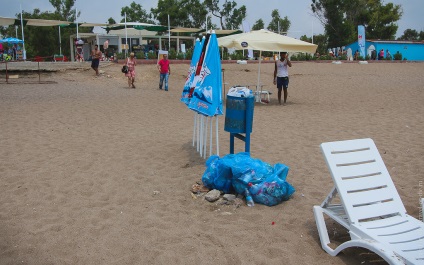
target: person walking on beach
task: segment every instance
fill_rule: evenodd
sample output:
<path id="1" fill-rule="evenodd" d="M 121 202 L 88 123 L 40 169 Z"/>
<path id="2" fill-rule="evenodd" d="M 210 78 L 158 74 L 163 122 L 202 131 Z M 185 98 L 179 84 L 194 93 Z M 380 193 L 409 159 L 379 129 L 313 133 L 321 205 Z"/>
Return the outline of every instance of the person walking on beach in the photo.
<path id="1" fill-rule="evenodd" d="M 103 46 L 105 58 L 106 60 L 108 57 L 108 51 L 109 43 L 109 39 L 108 39 L 104 42 Z"/>
<path id="2" fill-rule="evenodd" d="M 136 64 L 135 55 L 133 52 L 131 53 L 129 58 L 127 58 L 126 64 L 128 68 L 128 72 L 124 75 L 128 78 L 128 86 L 134 88 L 136 88 L 134 84 L 135 80 L 135 68 Z"/>
<path id="3" fill-rule="evenodd" d="M 378 60 L 384 60 L 384 49 L 381 49 L 379 53 Z"/>
<path id="4" fill-rule="evenodd" d="M 167 54 L 163 54 L 163 59 L 162 59 L 158 62 L 157 67 L 160 73 L 160 76 L 159 89 L 162 89 L 163 85 L 164 80 L 165 82 L 165 91 L 168 91 L 168 82 L 169 76 L 171 73 L 170 65 L 170 61 L 168 60 L 168 56 Z"/>
<path id="5" fill-rule="evenodd" d="M 292 65 L 288 57 L 288 53 L 286 52 L 280 52 L 280 60 L 279 60 L 275 62 L 274 77 L 273 83 L 277 85 L 278 93 L 278 101 L 281 106 L 281 93 L 283 89 L 284 91 L 284 98 L 283 105 L 285 105 L 287 100 L 288 93 L 287 89 L 288 89 L 289 80 L 288 73 L 288 67 L 291 67 Z"/>
<path id="6" fill-rule="evenodd" d="M 387 49 L 386 52 L 386 58 L 387 60 L 391 60 L 392 58 L 390 51 Z"/>
<path id="7" fill-rule="evenodd" d="M 97 76 L 99 75 L 99 71 L 98 70 L 100 59 L 102 55 L 101 51 L 98 50 L 98 45 L 95 45 L 94 50 L 93 49 L 91 55 L 92 59 L 92 63 L 91 66 L 93 70 L 95 70 Z"/>

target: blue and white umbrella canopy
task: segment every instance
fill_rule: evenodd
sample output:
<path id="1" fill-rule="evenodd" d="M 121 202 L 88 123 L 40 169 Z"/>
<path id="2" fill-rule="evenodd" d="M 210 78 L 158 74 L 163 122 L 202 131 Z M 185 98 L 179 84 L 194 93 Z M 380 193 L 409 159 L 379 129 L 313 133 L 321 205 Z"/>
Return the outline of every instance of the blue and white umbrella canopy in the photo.
<path id="1" fill-rule="evenodd" d="M 208 34 L 204 43 L 202 49 L 192 85 L 189 94 L 190 101 L 188 107 L 193 110 L 201 114 L 208 116 L 223 115 L 222 106 L 222 83 L 221 62 L 216 34 L 213 31 L 212 34 Z"/>
<path id="2" fill-rule="evenodd" d="M 23 40 L 17 39 L 18 38 L 8 37 L 10 38 L 0 39 L 0 43 L 6 43 L 15 44 L 19 44 L 24 43 Z"/>
<path id="3" fill-rule="evenodd" d="M 185 103 L 187 105 L 189 105 L 190 99 L 189 97 L 190 89 L 194 79 L 196 71 L 196 67 L 199 60 L 205 38 L 203 38 L 201 42 L 198 38 L 196 41 L 195 47 L 193 53 L 191 62 L 187 77 L 182 94 L 181 99 L 181 101 Z"/>

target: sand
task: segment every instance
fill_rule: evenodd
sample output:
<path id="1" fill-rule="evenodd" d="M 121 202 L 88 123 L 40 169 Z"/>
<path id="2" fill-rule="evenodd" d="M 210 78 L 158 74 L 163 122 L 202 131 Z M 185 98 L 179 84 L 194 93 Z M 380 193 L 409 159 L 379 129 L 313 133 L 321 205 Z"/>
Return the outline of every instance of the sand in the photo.
<path id="1" fill-rule="evenodd" d="M 257 204 L 254 208 L 216 205 L 191 196 L 190 187 L 200 179 L 205 169 L 204 161 L 192 146 L 193 113 L 179 101 L 188 68 L 188 64 L 171 64 L 170 92 L 158 90 L 158 75 L 155 65 L 137 65 L 136 89 L 128 89 L 119 65 L 100 65 L 105 74 L 97 78 L 89 67 L 52 73 L 42 73 L 42 79 L 58 82 L 54 84 L 26 84 L 25 80 L 37 80 L 34 76 L 19 77 L 16 84 L 0 83 L 0 264 L 371 264 L 376 259 L 362 250 L 350 250 L 333 258 L 322 250 L 311 208 L 321 203 L 332 187 L 332 181 L 319 147 L 322 142 L 370 137 L 375 141 L 409 214 L 418 218 L 424 178 L 424 116 L 424 63 L 375 63 L 369 65 L 293 62 L 290 80 L 288 105 L 277 105 L 276 89 L 272 84 L 273 64 L 262 64 L 261 80 L 272 93 L 270 104 L 256 104 L 251 142 L 251 155 L 272 164 L 279 162 L 291 167 L 287 180 L 298 190 L 290 200 L 274 207 Z M 254 84 L 257 80 L 257 64 L 238 65 L 224 63 L 225 79 L 230 85 Z M 229 153 L 229 133 L 224 131 L 224 116 L 219 119 L 220 155 Z M 338 228 L 330 238 L 338 240 L 345 235 Z M 236 152 L 244 151 L 244 143 L 236 141 Z"/>

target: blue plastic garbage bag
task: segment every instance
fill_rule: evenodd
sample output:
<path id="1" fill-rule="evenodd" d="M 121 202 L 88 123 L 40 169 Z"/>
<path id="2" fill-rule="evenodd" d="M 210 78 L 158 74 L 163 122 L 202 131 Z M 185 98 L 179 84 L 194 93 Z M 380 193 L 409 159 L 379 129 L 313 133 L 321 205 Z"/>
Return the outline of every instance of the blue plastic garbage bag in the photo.
<path id="1" fill-rule="evenodd" d="M 233 186 L 235 190 L 238 194 L 243 194 L 249 183 L 255 184 L 260 183 L 265 179 L 267 175 L 272 174 L 273 170 L 271 165 L 258 159 L 250 157 L 249 153 L 244 152 L 233 155 L 235 157 L 231 161 L 227 162 L 229 166 L 231 166 L 233 177 Z"/>
<path id="2" fill-rule="evenodd" d="M 230 193 L 234 192 L 232 184 L 232 177 L 231 168 L 226 164 L 224 159 L 219 159 L 219 156 L 211 156 L 206 162 L 206 168 L 205 172 L 202 177 L 202 181 L 205 186 L 210 189 L 217 189 L 222 191 L 226 193 Z"/>
<path id="3" fill-rule="evenodd" d="M 252 185 L 249 188 L 249 192 L 251 193 L 252 197 L 255 202 L 263 204 L 269 206 L 277 205 L 283 201 L 288 200 L 295 191 L 294 187 L 286 181 L 286 179 L 289 169 L 290 168 L 283 164 L 276 164 L 274 168 L 274 173 L 266 177 L 266 178 L 263 182 Z"/>
<path id="4" fill-rule="evenodd" d="M 229 193 L 236 192 L 239 194 L 244 194 L 247 187 L 254 201 L 268 206 L 272 206 L 289 199 L 295 191 L 294 187 L 285 181 L 290 167 L 283 164 L 278 163 L 273 167 L 269 164 L 258 159 L 251 158 L 249 153 L 239 153 L 237 154 L 229 154 L 220 159 L 218 156 L 211 156 L 206 162 L 206 169 L 202 177 L 202 181 L 205 186 L 211 189 L 217 189 Z"/>

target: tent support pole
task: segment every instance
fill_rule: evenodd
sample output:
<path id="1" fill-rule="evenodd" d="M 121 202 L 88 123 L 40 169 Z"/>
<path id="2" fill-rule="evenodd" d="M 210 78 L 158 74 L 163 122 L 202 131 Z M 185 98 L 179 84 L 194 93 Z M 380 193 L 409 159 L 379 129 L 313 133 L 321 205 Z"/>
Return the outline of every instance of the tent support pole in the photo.
<path id="1" fill-rule="evenodd" d="M 261 102 L 261 96 L 262 95 L 258 94 L 258 89 L 260 86 L 260 81 L 261 65 L 261 55 L 262 51 L 260 49 L 259 64 L 258 75 L 258 79 L 256 88 L 256 92 L 255 96 L 256 98 L 256 102 Z"/>

